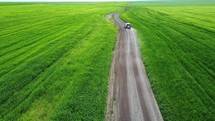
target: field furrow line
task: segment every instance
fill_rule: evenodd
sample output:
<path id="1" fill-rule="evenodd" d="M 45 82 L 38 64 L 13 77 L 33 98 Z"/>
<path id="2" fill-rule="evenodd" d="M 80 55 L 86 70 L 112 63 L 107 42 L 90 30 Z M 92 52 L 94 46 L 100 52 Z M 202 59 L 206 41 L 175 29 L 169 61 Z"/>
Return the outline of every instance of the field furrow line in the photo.
<path id="1" fill-rule="evenodd" d="M 35 25 L 33 26 L 32 24 L 28 26 L 32 26 L 28 28 L 27 26 L 27 29 L 23 29 L 23 31 L 16 31 L 18 32 L 22 32 L 22 34 L 14 33 L 11 34 L 13 35 L 9 35 L 9 38 L 11 37 L 15 37 L 17 38 L 10 41 L 12 42 L 10 42 L 6 45 L 2 45 L 1 47 L 2 49 L 5 48 L 12 46 L 14 46 L 18 43 L 22 43 L 21 42 L 23 43 L 27 41 L 28 43 L 27 39 L 23 41 L 21 41 L 19 40 L 24 38 L 22 37 L 27 35 L 25 34 L 30 30 L 39 31 L 39 33 L 42 33 L 43 30 L 45 32 L 47 30 L 53 30 L 51 29 L 56 27 L 54 26 L 49 26 L 54 24 L 49 22 L 52 20 L 50 20 L 47 22 L 43 23 L 39 25 Z M 1 36 L 1 37 L 3 40 L 7 40 L 8 38 L 8 37 Z M 62 21 L 62 22 L 66 22 L 64 21 L 66 20 Z M 46 25 L 44 26 L 42 25 L 44 24 Z M 53 19 L 52 21 L 54 22 Z M 46 24 L 44 23 L 48 23 Z M 44 29 L 42 28 L 44 27 Z M 53 28 L 50 28 L 51 27 Z"/>
<path id="2" fill-rule="evenodd" d="M 196 82 L 195 78 L 191 75 L 193 74 L 190 74 L 190 71 L 185 68 L 184 64 L 183 62 L 182 64 L 183 60 L 179 59 L 182 57 L 178 57 L 177 54 L 174 54 L 175 51 L 171 48 L 173 47 L 170 47 L 170 44 L 167 44 L 172 41 L 166 42 L 168 40 L 172 40 L 166 36 L 162 35 L 161 32 L 157 32 L 159 31 L 159 29 L 155 29 L 154 32 L 155 32 L 157 36 L 161 38 L 161 41 L 162 39 L 164 43 L 165 42 L 167 46 L 171 51 L 173 56 L 177 58 L 178 62 L 180 62 L 184 67 L 184 69 L 186 69 L 186 70 L 190 75 L 193 79 L 194 82 Z M 199 84 L 198 85 L 202 92 L 204 92 L 204 94 L 208 96 L 209 97 L 210 97 L 205 91 L 201 84 L 197 83 L 195 84 Z M 177 47 L 181 48 L 176 50 L 183 50 L 184 54 L 186 52 L 182 49 L 184 48 L 179 47 L 180 46 L 175 44 L 175 45 L 174 49 L 177 45 Z M 195 92 L 196 88 L 195 90 L 193 87 L 192 92 L 198 96 L 196 97 L 200 96 Z M 163 26 L 158 27 L 160 26 L 159 25 L 153 25 L 154 28 L 159 28 Z M 204 103 L 203 102 L 206 102 L 202 99 L 201 98 L 202 102 L 206 107 L 206 104 Z M 164 28 L 163 29 L 167 31 L 167 30 L 168 29 Z M 190 84 L 191 87 L 193 84 Z M 145 23 L 144 25 L 146 26 Z M 172 44 L 174 45 L 173 42 Z M 166 27 L 168 26 L 164 26 Z"/>
<path id="3" fill-rule="evenodd" d="M 65 64 L 67 62 L 63 63 L 59 61 L 62 61 L 62 58 L 72 51 L 74 48 L 70 49 L 66 52 L 59 58 L 58 59 L 57 61 L 52 64 L 52 65 L 45 69 L 46 70 L 42 72 L 41 71 L 41 75 L 43 73 L 45 73 L 45 71 L 51 69 L 49 68 L 53 68 L 53 66 L 57 66 L 59 63 Z M 80 45 L 87 36 L 88 39 L 91 34 L 92 36 L 92 31 L 96 29 L 93 29 L 91 30 L 90 31 L 86 33 L 87 34 L 83 36 L 79 39 L 81 40 L 75 40 L 77 41 L 75 45 L 73 45 L 74 47 Z M 40 88 L 40 85 L 43 85 L 45 83 L 49 83 L 45 81 L 41 81 L 37 86 L 34 87 L 36 88 L 30 88 L 33 90 L 31 90 L 29 95 L 32 95 L 33 97 L 34 90 L 36 90 Z M 18 105 L 12 109 L 11 111 L 16 110 L 16 107 L 17 107 L 22 103 L 18 103 L 20 104 L 16 104 Z M 53 85 L 48 88 L 51 88 L 55 86 L 53 82 L 52 84 Z M 55 72 L 56 71 L 52 72 L 50 76 L 55 73 Z M 29 85 L 27 85 L 23 88 L 25 88 Z M 25 99 L 21 101 L 19 102 L 21 102 L 25 100 Z M 16 93 L 20 93 L 18 92 L 20 91 L 16 92 Z M 86 25 L 81 26 L 83 27 Z M 62 93 L 65 91 L 60 92 Z M 40 74 L 38 75 L 39 77 L 40 75 Z M 80 31 L 82 30 L 81 28 Z M 35 79 L 37 79 L 36 77 Z M 68 86 L 67 84 L 66 86 Z M 32 96 L 31 98 L 33 98 Z M 27 100 L 27 97 L 26 98 Z"/>
<path id="4" fill-rule="evenodd" d="M 66 52 L 60 57 L 48 66 L 44 69 L 43 70 L 43 71 L 38 74 L 38 75 L 33 78 L 31 82 L 35 82 L 33 81 L 38 78 L 38 76 L 42 74 L 43 72 L 44 74 L 46 70 L 52 67 L 52 64 L 53 66 L 56 62 L 57 64 L 59 60 L 60 62 L 60 58 L 61 58 L 67 54 L 68 52 L 72 50 L 71 48 L 70 50 L 69 50 Z M 79 40 L 75 40 L 77 41 L 75 45 L 72 45 L 75 46 L 76 45 L 77 47 L 77 44 L 81 42 L 80 40 L 83 40 L 84 40 L 85 37 L 89 36 L 92 30 L 89 32 L 85 34 L 87 35 L 84 36 Z M 37 87 L 39 88 L 39 86 L 40 85 L 44 82 L 38 83 L 40 84 L 38 86 L 34 86 Z M 32 83 L 28 83 L 24 88 L 28 86 L 28 85 Z M 15 92 L 18 93 L 20 93 L 18 92 L 22 90 L 20 90 Z M 82 27 L 83 28 L 85 25 L 82 26 Z M 81 31 L 81 30 L 82 29 L 78 30 Z M 33 91 L 34 90 L 30 91 L 33 92 Z M 12 95 L 11 97 L 13 97 Z M 12 109 L 13 111 L 13 108 Z"/>
<path id="5" fill-rule="evenodd" d="M 39 22 L 32 24 L 30 24 L 26 23 L 26 24 L 21 26 L 20 24 L 20 26 L 16 28 L 17 27 L 13 28 L 9 29 L 10 30 L 1 31 L 0 37 L 1 36 L 2 37 L 6 37 L 18 34 L 19 33 L 24 32 L 28 30 L 31 30 L 33 28 L 39 28 L 41 24 L 42 25 L 43 25 L 50 22 L 55 20 L 56 18 L 53 17 L 52 19 L 47 19 L 44 21 Z"/>

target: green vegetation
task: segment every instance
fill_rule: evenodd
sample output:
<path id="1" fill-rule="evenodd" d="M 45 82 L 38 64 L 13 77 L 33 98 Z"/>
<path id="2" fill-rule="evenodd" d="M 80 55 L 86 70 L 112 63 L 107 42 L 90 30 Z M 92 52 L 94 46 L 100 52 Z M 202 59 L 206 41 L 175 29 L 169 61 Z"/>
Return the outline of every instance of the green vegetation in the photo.
<path id="1" fill-rule="evenodd" d="M 0 5 L 0 66 L 0 119 L 5 121 L 10 120 L 44 120 L 84 120 L 88 121 L 93 120 L 103 121 L 105 117 L 106 100 L 108 85 L 110 65 L 112 58 L 112 53 L 115 43 L 117 30 L 112 21 L 107 21 L 105 17 L 109 13 L 121 10 L 121 7 L 111 3 L 85 4 L 28 4 L 1 4 Z"/>
<path id="2" fill-rule="evenodd" d="M 104 15 L 122 10 L 121 3 L 87 3 L 77 3 L 73 4 L 69 3 L 39 3 L 35 4 L 29 3 L 0 3 L 0 112 L 0 120 L 72 120 L 96 120 L 100 121 L 105 119 L 105 112 L 109 73 L 113 50 L 115 42 L 117 30 L 112 21 L 107 21 Z M 121 16 L 124 20 L 130 22 L 137 30 L 140 41 L 141 52 L 155 95 L 163 116 L 166 121 L 189 121 L 193 120 L 206 121 L 210 121 L 215 120 L 215 44 L 215 4 L 194 5 L 157 3 L 129 3 L 130 11 L 124 12 Z"/>
<path id="3" fill-rule="evenodd" d="M 163 116 L 166 121 L 215 121 L 215 42 L 215 5 L 206 5 L 202 6 L 196 5 L 191 6 L 191 5 L 170 6 L 168 5 L 162 6 L 150 4 L 145 5 L 138 3 L 128 5 L 133 9 L 130 11 L 124 12 L 121 16 L 125 21 L 129 21 L 137 30 L 138 34 L 141 39 L 140 44 L 144 62 L 157 100 Z"/>

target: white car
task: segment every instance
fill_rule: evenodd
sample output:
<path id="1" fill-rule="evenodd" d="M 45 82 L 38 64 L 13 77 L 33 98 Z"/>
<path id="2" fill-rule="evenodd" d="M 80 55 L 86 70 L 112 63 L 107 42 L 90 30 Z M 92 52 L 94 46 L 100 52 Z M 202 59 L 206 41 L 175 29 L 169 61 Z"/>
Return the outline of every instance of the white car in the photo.
<path id="1" fill-rule="evenodd" d="M 125 23 L 124 29 L 131 29 L 131 27 L 130 23 Z"/>

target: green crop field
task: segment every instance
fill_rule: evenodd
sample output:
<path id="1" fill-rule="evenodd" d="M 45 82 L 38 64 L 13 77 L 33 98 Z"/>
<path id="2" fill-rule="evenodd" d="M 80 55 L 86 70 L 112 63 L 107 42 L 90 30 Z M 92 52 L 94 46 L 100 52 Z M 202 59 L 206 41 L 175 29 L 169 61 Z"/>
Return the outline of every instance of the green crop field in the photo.
<path id="1" fill-rule="evenodd" d="M 123 9 L 117 4 L 100 4 L 60 3 L 56 4 L 52 3 L 39 3 L 35 4 L 15 3 L 0 3 L 0 91 L 0 120 L 6 121 L 23 120 L 35 121 L 42 120 L 87 120 L 85 121 L 95 120 L 102 121 L 105 117 L 106 101 L 111 60 L 117 34 L 117 30 L 112 21 L 107 21 L 105 15 Z"/>
<path id="2" fill-rule="evenodd" d="M 130 3 L 0 3 L 0 121 L 6 121 L 23 120 L 36 121 L 57 120 L 61 121 L 66 120 L 70 121 L 77 120 L 81 120 L 90 121 L 94 120 L 101 121 L 105 119 L 106 102 L 109 76 L 110 67 L 117 34 L 117 29 L 112 20 L 107 20 L 106 15 L 113 12 L 121 11 L 126 7 L 132 8 L 130 11 L 126 11 L 121 14 L 122 19 L 130 23 L 137 30 L 141 52 L 152 87 L 161 112 L 165 121 L 214 121 L 215 107 L 215 14 L 215 4 L 210 0 L 211 4 L 183 4 L 173 3 L 169 4 L 160 2 Z"/>
<path id="3" fill-rule="evenodd" d="M 137 30 L 140 41 L 139 41 L 143 58 L 155 95 L 163 116 L 166 121 L 215 121 L 215 45 L 215 4 L 207 5 L 194 5 L 186 4 L 182 5 L 173 4 L 169 5 L 149 4 L 143 4 L 135 3 L 128 6 L 131 7 L 131 11 L 124 12 L 121 16 L 124 20 L 130 22 Z"/>

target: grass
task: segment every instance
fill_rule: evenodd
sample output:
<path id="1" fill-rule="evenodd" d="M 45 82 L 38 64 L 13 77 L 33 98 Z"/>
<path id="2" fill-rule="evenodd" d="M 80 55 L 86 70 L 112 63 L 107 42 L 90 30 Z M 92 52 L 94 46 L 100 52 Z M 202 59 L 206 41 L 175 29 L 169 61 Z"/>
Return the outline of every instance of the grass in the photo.
<path id="1" fill-rule="evenodd" d="M 14 3 L 0 3 L 0 65 L 0 120 L 62 120 L 84 120 L 88 121 L 93 120 L 103 121 L 105 117 L 106 100 L 108 85 L 110 65 L 112 58 L 112 53 L 115 43 L 117 30 L 112 21 L 107 21 L 104 16 L 110 13 L 121 10 L 120 4 L 105 3 L 85 4 L 68 4 L 40 3 L 36 4 Z"/>
<path id="2" fill-rule="evenodd" d="M 133 4 L 129 4 L 132 10 L 125 12 L 121 15 L 121 18 L 131 23 L 137 30 L 140 40 L 141 53 L 151 82 L 151 84 L 161 111 L 165 121 L 211 121 L 215 120 L 214 113 L 215 115 L 215 36 L 215 13 L 214 15 L 215 8 L 214 4 L 210 5 L 205 4 L 201 5 L 190 4 L 188 5 L 168 5 L 140 4 L 135 3 Z"/>
<path id="3" fill-rule="evenodd" d="M 62 3 L 0 3 L 0 94 L 0 120 L 4 121 L 15 120 L 87 120 L 85 121 L 95 120 L 100 121 L 105 119 L 105 113 L 108 83 L 110 66 L 117 33 L 117 29 L 112 22 L 105 19 L 105 15 L 114 12 L 119 11 L 123 9 L 124 3 Z M 131 11 L 124 12 L 121 16 L 124 20 L 129 22 L 137 29 L 141 51 L 143 58 L 152 87 L 163 116 L 166 121 L 213 121 L 215 112 L 215 19 L 215 7 L 213 2 L 209 5 L 206 3 L 189 4 L 163 3 L 149 2 L 144 4 L 138 3 L 128 3 L 128 6 L 132 8 Z"/>

